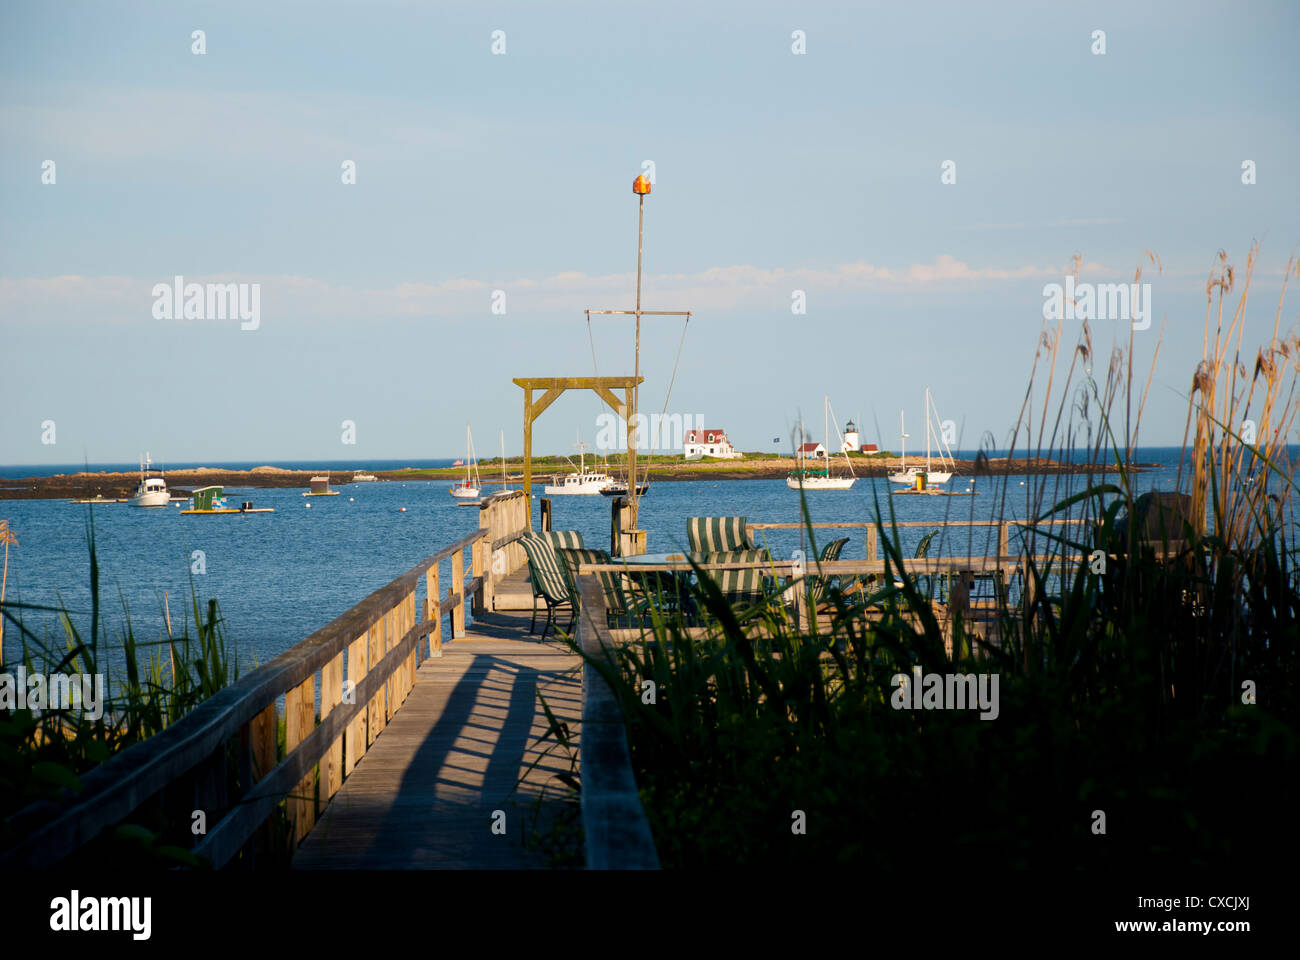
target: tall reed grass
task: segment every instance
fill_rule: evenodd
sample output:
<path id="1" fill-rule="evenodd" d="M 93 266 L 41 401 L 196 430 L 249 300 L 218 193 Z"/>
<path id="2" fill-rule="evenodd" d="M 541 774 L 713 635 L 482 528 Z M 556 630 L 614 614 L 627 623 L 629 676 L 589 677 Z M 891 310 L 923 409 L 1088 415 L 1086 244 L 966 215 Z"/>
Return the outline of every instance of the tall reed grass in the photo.
<path id="1" fill-rule="evenodd" d="M 1042 334 L 1010 446 L 1016 454 L 1065 459 L 1087 450 L 1085 476 L 1038 475 L 1016 490 L 1005 477 L 992 481 L 1002 519 L 1030 518 L 1012 547 L 1022 582 L 1015 591 L 1004 584 L 983 617 L 955 615 L 925 581 L 907 574 L 893 511 L 877 502 L 875 521 L 887 569 L 875 582 L 832 585 L 825 617 L 802 631 L 776 596 L 747 620 L 737 616 L 707 572 L 698 569 L 693 599 L 712 625 L 701 638 L 671 613 L 657 614 L 638 639 L 615 646 L 612 662 L 594 660 L 620 694 L 644 805 L 664 865 L 676 867 L 849 863 L 879 867 L 918 862 L 1050 867 L 1244 865 L 1296 846 L 1291 817 L 1297 795 L 1297 628 L 1300 600 L 1290 503 L 1296 486 L 1285 440 L 1296 421 L 1300 340 L 1279 336 L 1284 286 L 1272 340 L 1258 351 L 1252 371 L 1240 361 L 1247 296 L 1258 252 L 1253 248 L 1226 328 L 1223 305 L 1238 279 L 1222 254 L 1208 286 L 1204 357 L 1190 382 L 1185 453 L 1175 486 L 1184 498 L 1142 499 L 1134 461 L 1153 372 L 1135 384 L 1132 337 L 1112 350 L 1099 377 L 1089 324 L 1063 356 L 1061 325 Z M 999 717 L 985 721 L 971 711 L 894 709 L 892 678 L 919 665 L 925 673 L 997 673 Z M 1255 443 L 1240 434 L 1244 417 L 1258 425 Z M 655 682 L 655 703 L 643 702 L 644 680 Z M 1164 525 L 1143 524 L 1144 511 Z"/>
<path id="2" fill-rule="evenodd" d="M 190 606 L 179 634 L 173 633 L 169 611 L 164 611 L 164 628 L 158 640 L 141 640 L 123 601 L 124 631 L 113 639 L 101 614 L 100 574 L 92 511 L 88 508 L 86 530 L 89 558 L 90 609 L 87 623 L 61 603 L 56 609 L 11 601 L 0 604 L 0 613 L 20 638 L 20 658 L 4 668 L 12 674 L 20 664 L 29 673 L 102 675 L 107 679 L 101 716 L 92 718 L 85 709 L 68 706 L 43 710 L 19 709 L 0 716 L 0 850 L 20 841 L 28 828 L 21 812 L 54 803 L 81 790 L 80 776 L 113 754 L 168 727 L 238 678 L 238 665 L 227 642 L 217 600 L 201 601 L 192 583 Z M 146 811 L 141 822 L 120 827 L 112 839 L 115 854 L 169 862 L 196 863 L 183 849 L 161 841 L 164 825 Z M 23 621 L 25 612 L 57 613 L 62 632 L 63 647 L 37 634 Z"/>

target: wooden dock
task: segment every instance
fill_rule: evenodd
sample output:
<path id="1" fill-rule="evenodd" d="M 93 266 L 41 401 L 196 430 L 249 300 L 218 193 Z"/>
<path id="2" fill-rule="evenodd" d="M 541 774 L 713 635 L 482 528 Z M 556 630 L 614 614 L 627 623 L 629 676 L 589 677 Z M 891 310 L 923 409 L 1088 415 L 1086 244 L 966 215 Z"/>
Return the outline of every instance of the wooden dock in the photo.
<path id="1" fill-rule="evenodd" d="M 569 756 L 550 739 L 539 742 L 549 725 L 537 696 L 540 692 L 557 718 L 568 724 L 576 752 L 581 712 L 580 658 L 561 642 L 539 642 L 528 631 L 528 615 L 485 614 L 466 628 L 466 637 L 445 643 L 442 656 L 423 661 L 404 705 L 374 741 L 298 849 L 292 865 L 298 869 L 546 868 L 548 859 L 536 844 L 525 846 L 530 831 L 548 827 L 562 811 L 565 788 L 554 775 L 570 771 Z"/>

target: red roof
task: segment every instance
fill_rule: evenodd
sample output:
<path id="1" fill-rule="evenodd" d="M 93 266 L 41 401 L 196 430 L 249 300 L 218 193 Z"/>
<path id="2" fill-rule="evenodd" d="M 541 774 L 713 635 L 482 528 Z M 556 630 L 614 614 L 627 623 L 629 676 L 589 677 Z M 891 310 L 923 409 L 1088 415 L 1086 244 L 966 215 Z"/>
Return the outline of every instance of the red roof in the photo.
<path id="1" fill-rule="evenodd" d="M 725 431 L 718 429 L 708 429 L 704 430 L 687 430 L 685 437 L 685 442 L 690 443 L 715 443 L 725 441 L 726 437 Z"/>
<path id="2" fill-rule="evenodd" d="M 814 451 L 820 447 L 822 447 L 822 443 L 812 442 L 808 442 L 803 444 L 798 448 L 800 452 L 810 452 Z"/>
<path id="3" fill-rule="evenodd" d="M 873 443 L 865 444 L 861 447 L 862 452 L 878 452 L 877 444 Z"/>

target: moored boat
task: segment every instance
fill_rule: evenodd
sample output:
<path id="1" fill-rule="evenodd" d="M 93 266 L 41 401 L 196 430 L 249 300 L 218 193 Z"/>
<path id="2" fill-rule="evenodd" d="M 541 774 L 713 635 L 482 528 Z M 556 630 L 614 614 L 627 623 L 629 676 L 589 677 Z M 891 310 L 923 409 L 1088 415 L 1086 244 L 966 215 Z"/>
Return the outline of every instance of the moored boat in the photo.
<path id="1" fill-rule="evenodd" d="M 473 456 L 472 438 L 469 425 L 467 422 L 467 443 L 466 480 L 454 482 L 448 492 L 455 498 L 463 500 L 478 500 L 481 492 L 481 482 L 478 477 L 477 464 Z M 471 470 L 473 477 L 473 482 L 471 482 Z"/>
<path id="2" fill-rule="evenodd" d="M 165 507 L 169 505 L 171 499 L 161 470 L 151 470 L 151 458 L 147 452 L 145 458 L 141 464 L 141 479 L 135 494 L 127 500 L 128 506 L 143 507 Z"/>

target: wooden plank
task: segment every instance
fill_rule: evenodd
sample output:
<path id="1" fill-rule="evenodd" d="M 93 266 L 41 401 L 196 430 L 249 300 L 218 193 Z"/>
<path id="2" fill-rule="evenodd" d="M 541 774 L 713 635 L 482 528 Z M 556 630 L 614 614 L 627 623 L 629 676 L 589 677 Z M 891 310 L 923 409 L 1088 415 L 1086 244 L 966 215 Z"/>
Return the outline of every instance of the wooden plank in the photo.
<path id="1" fill-rule="evenodd" d="M 341 785 L 343 776 L 343 735 L 339 735 L 331 744 L 320 765 L 320 784 L 317 811 L 322 811 Z M 321 721 L 325 720 L 342 699 L 343 669 L 343 654 L 341 653 L 322 668 L 321 695 Z"/>
<path id="2" fill-rule="evenodd" d="M 424 625 L 416 625 L 382 661 L 370 670 L 358 689 L 355 703 L 344 703 L 319 725 L 287 756 L 255 785 L 254 789 L 195 847 L 195 854 L 209 859 L 214 867 L 223 867 L 236 854 L 247 838 L 270 814 L 289 790 L 316 764 L 332 740 L 340 735 L 353 718 L 367 709 L 366 705 L 408 653 L 421 635 Z M 274 745 L 274 712 L 270 729 Z"/>
<path id="3" fill-rule="evenodd" d="M 53 864 L 125 818 L 143 802 L 206 759 L 270 703 L 320 669 L 391 606 L 395 598 L 412 589 L 433 563 L 460 551 L 482 535 L 477 531 L 447 546 L 370 595 L 300 643 L 223 690 L 160 733 L 117 754 L 82 776 L 82 789 L 75 799 L 52 817 L 44 808 L 34 805 L 14 815 L 46 820 L 20 844 L 0 854 L 0 866 L 37 866 Z"/>
<path id="4" fill-rule="evenodd" d="M 559 720 L 567 724 L 574 742 L 581 744 L 580 659 L 563 645 L 536 642 L 527 631 L 528 618 L 492 616 L 467 627 L 467 643 L 449 644 L 442 661 L 422 667 L 411 697 L 293 858 L 295 869 L 479 868 L 498 869 L 546 868 L 545 852 L 520 843 L 538 807 L 540 830 L 556 812 L 564 790 L 554 775 L 568 770 L 568 757 L 549 740 L 539 741 L 547 725 L 537 694 L 542 694 Z M 493 834 L 494 811 L 503 815 L 506 834 Z"/>
<path id="5" fill-rule="evenodd" d="M 315 677 L 309 677 L 305 682 L 286 693 L 285 718 L 286 722 L 285 745 L 286 755 L 290 755 L 315 727 Z M 295 846 L 309 832 L 315 821 L 315 784 L 316 768 L 313 764 L 295 786 L 286 801 L 286 809 L 290 823 Z"/>

